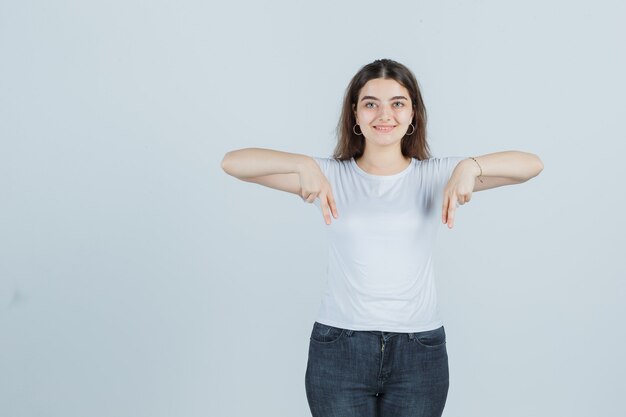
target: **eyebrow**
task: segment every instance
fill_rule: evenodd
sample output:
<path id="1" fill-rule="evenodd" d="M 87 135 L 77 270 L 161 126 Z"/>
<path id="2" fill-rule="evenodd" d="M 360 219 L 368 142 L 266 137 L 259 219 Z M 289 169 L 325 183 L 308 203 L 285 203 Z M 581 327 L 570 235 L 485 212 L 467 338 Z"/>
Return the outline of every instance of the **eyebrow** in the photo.
<path id="1" fill-rule="evenodd" d="M 368 100 L 375 100 L 380 101 L 379 99 L 373 96 L 364 96 L 361 100 L 361 101 Z M 406 97 L 402 96 L 395 96 L 390 99 L 391 100 L 396 100 L 400 99 L 404 100 L 408 100 Z"/>

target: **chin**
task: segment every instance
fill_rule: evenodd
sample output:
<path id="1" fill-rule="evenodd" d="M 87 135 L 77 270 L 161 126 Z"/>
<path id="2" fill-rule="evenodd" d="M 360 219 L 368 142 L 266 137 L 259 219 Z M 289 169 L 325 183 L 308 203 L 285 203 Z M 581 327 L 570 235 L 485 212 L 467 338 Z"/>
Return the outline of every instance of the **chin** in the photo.
<path id="1" fill-rule="evenodd" d="M 401 138 L 375 138 L 369 141 L 378 146 L 389 146 L 398 144 L 401 142 Z"/>

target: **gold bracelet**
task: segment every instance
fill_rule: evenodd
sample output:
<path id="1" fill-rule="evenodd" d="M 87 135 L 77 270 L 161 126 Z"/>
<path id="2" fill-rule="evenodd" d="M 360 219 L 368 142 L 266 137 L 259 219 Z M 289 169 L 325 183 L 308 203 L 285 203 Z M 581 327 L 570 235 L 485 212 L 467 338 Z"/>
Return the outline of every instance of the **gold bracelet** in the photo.
<path id="1" fill-rule="evenodd" d="M 474 160 L 479 167 L 480 171 L 480 173 L 478 177 L 479 180 L 482 184 L 483 182 L 482 178 L 481 180 L 482 172 L 482 168 L 475 158 L 474 157 L 470 157 L 470 159 Z"/>

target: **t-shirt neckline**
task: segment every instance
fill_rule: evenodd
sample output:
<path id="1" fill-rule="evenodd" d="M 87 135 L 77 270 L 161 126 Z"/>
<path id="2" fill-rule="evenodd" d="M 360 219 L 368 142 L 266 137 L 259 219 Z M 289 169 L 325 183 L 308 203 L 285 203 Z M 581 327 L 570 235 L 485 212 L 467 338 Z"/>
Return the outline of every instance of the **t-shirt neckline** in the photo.
<path id="1" fill-rule="evenodd" d="M 411 159 L 411 163 L 403 170 L 395 174 L 389 175 L 377 175 L 368 173 L 358 166 L 354 157 L 351 157 L 351 164 L 357 173 L 364 177 L 369 179 L 384 180 L 391 180 L 399 178 L 407 174 L 410 170 L 415 164 L 416 159 L 414 158 Z"/>

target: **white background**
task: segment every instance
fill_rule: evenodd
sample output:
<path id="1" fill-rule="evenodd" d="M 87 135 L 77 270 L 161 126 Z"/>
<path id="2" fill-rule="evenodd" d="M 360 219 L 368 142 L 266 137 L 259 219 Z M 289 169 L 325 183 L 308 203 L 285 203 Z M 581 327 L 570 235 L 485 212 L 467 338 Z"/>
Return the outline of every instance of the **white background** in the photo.
<path id="1" fill-rule="evenodd" d="M 309 416 L 304 380 L 310 333 L 325 283 L 326 251 L 323 219 L 316 208 L 293 195 L 237 180 L 220 170 L 224 152 L 245 147 L 262 147 L 319 156 L 330 156 L 344 88 L 358 68 L 378 58 L 394 58 L 416 72 L 429 115 L 429 140 L 434 156 L 476 155 L 505 150 L 536 152 L 545 164 L 544 172 L 527 183 L 475 193 L 471 203 L 460 208 L 454 229 L 440 228 L 435 273 L 447 336 L 451 383 L 444 416 L 570 416 L 622 416 L 626 368 L 624 226 L 624 185 L 626 62 L 624 51 L 626 6 L 620 1 L 415 1 L 275 2 L 139 1 L 1 0 L 0 9 L 0 415 L 9 417 L 44 416 Z"/>

